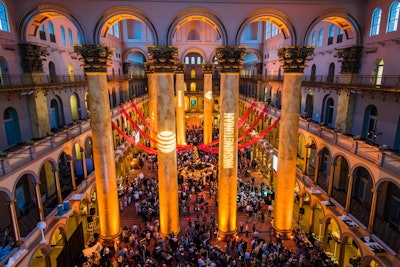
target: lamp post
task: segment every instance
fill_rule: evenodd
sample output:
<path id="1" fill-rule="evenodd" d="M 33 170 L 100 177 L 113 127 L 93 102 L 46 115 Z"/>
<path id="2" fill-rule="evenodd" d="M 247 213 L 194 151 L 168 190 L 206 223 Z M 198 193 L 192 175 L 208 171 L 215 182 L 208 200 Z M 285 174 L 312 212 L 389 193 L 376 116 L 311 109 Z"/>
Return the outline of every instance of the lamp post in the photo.
<path id="1" fill-rule="evenodd" d="M 37 223 L 36 228 L 40 230 L 41 231 L 42 239 L 40 243 L 46 243 L 47 240 L 45 239 L 44 230 L 47 225 L 46 222 L 42 221 L 41 221 Z"/>

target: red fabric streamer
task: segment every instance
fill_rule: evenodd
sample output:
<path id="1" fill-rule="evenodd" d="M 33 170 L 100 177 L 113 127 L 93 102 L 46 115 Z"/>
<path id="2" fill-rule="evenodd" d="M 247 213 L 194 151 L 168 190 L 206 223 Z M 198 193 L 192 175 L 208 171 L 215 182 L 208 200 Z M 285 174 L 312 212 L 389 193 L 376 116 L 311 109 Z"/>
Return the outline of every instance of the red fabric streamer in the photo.
<path id="1" fill-rule="evenodd" d="M 135 110 L 139 117 L 146 127 L 148 127 L 153 133 L 157 135 L 157 133 L 150 125 L 146 120 L 134 102 L 133 100 L 132 103 L 131 101 L 132 105 L 132 106 Z"/>
<path id="2" fill-rule="evenodd" d="M 155 144 L 157 144 L 157 140 L 155 140 L 152 138 L 139 127 L 132 119 L 127 112 L 122 106 L 120 109 L 121 111 L 129 121 L 140 134 L 147 139 Z"/>
<path id="3" fill-rule="evenodd" d="M 253 123 L 245 132 L 245 134 L 244 132 L 240 138 L 239 136 L 238 142 L 245 138 L 255 127 L 262 118 L 267 110 L 268 109 L 268 105 L 265 105 L 264 109 L 262 111 Z"/>
<path id="4" fill-rule="evenodd" d="M 136 143 L 134 139 L 125 134 L 115 123 L 111 121 L 112 127 L 116 130 L 117 130 L 119 134 L 120 134 L 129 142 L 138 148 L 145 151 L 146 152 L 150 154 L 157 154 L 157 151 L 153 149 L 143 145 L 139 143 Z"/>
<path id="5" fill-rule="evenodd" d="M 245 114 L 239 121 L 238 124 L 238 128 L 242 127 L 245 122 L 249 116 L 251 112 L 254 108 L 256 104 L 256 102 L 253 102 L 250 107 Z"/>
<path id="6" fill-rule="evenodd" d="M 273 129 L 277 124 L 280 120 L 280 116 L 274 123 L 265 130 L 259 134 L 254 138 L 245 143 L 238 146 L 238 150 L 245 148 L 253 144 L 263 137 Z"/>

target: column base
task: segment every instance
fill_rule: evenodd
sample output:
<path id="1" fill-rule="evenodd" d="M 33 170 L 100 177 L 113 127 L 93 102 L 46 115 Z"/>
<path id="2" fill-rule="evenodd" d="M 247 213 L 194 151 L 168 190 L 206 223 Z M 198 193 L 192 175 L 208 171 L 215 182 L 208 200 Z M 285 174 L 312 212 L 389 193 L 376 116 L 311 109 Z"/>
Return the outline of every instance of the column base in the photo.
<path id="1" fill-rule="evenodd" d="M 273 224 L 273 229 L 272 233 L 278 240 L 278 238 L 282 240 L 290 240 L 294 239 L 294 233 L 293 229 L 287 230 L 281 230 L 277 229 Z"/>
<path id="2" fill-rule="evenodd" d="M 121 233 L 122 233 L 122 229 L 121 228 L 117 234 L 113 236 L 109 236 L 105 237 L 100 235 L 99 239 L 102 245 L 105 246 L 111 247 L 115 247 L 116 241 L 117 243 L 120 239 Z"/>
<path id="3" fill-rule="evenodd" d="M 170 232 L 169 234 L 165 234 L 161 232 L 159 232 L 159 236 L 164 240 L 165 240 L 172 236 L 172 233 L 175 238 L 179 235 L 180 231 L 180 226 L 176 232 Z"/>
<path id="4" fill-rule="evenodd" d="M 220 241 L 226 241 L 227 239 L 227 237 L 231 237 L 236 238 L 238 236 L 238 232 L 236 228 L 234 231 L 226 232 L 220 231 L 218 228 L 217 240 Z"/>

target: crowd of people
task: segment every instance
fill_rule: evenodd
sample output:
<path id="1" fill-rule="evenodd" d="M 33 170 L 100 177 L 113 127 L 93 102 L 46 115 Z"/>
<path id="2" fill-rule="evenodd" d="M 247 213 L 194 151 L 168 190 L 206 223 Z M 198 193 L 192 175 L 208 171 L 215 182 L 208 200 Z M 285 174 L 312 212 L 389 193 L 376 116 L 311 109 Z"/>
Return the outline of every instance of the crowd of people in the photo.
<path id="1" fill-rule="evenodd" d="M 199 151 L 188 151 L 177 155 L 178 170 L 180 216 L 185 218 L 185 224 L 181 226 L 180 233 L 171 233 L 166 237 L 160 236 L 158 216 L 159 208 L 156 157 L 143 154 L 139 155 L 140 161 L 145 162 L 142 167 L 147 170 L 145 176 L 142 171 L 138 176 L 126 181 L 121 198 L 122 209 L 128 205 L 135 205 L 136 216 L 142 219 L 142 223 L 124 226 L 119 242 L 113 246 L 100 247 L 82 259 L 82 266 L 116 266 L 120 267 L 147 266 L 165 266 L 172 267 L 200 266 L 335 266 L 315 242 L 313 235 L 304 233 L 300 230 L 295 232 L 296 249 L 285 247 L 284 242 L 278 237 L 273 236 L 271 231 L 261 233 L 257 225 L 270 223 L 273 218 L 274 189 L 269 185 L 254 179 L 247 170 L 257 167 L 257 162 L 250 160 L 251 149 L 239 150 L 238 161 L 238 186 L 237 195 L 239 219 L 237 223 L 238 234 L 220 241 L 218 234 L 218 218 L 214 211 L 218 205 L 217 179 L 218 175 L 218 155 Z M 194 144 L 198 142 L 200 128 L 194 128 L 188 135 L 188 141 Z M 100 244 L 96 238 L 91 243 L 89 247 Z M 201 163 L 198 168 L 194 165 Z"/>

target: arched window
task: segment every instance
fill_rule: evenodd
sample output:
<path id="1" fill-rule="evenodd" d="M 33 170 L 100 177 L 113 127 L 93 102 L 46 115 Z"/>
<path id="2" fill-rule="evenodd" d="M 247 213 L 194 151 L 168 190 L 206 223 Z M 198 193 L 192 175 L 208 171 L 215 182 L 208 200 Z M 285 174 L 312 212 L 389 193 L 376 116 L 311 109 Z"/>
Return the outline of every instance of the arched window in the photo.
<path id="1" fill-rule="evenodd" d="M 316 44 L 316 33 L 314 30 L 311 34 L 310 46 L 315 46 Z"/>
<path id="2" fill-rule="evenodd" d="M 9 146 L 17 144 L 22 142 L 20 129 L 18 115 L 17 111 L 14 108 L 10 107 L 5 110 L 5 111 L 3 115 L 4 125 L 6 133 L 7 138 L 7 142 Z"/>
<path id="3" fill-rule="evenodd" d="M 42 40 L 46 40 L 46 28 L 44 24 L 42 24 L 41 28 L 40 26 L 39 34 L 39 38 Z"/>
<path id="4" fill-rule="evenodd" d="M 196 73 L 194 69 L 192 69 L 191 72 L 191 78 L 196 78 Z"/>
<path id="5" fill-rule="evenodd" d="M 57 76 L 56 72 L 55 65 L 51 60 L 49 63 L 49 70 L 50 82 L 57 82 Z"/>
<path id="6" fill-rule="evenodd" d="M 400 2 L 396 1 L 392 3 L 389 10 L 387 26 L 386 32 L 392 32 L 397 30 L 398 23 L 399 17 L 400 6 Z"/>
<path id="7" fill-rule="evenodd" d="M 334 63 L 330 63 L 329 68 L 327 79 L 327 82 L 332 82 L 334 81 L 335 65 Z"/>
<path id="8" fill-rule="evenodd" d="M 339 26 L 337 36 L 337 43 L 341 43 L 343 40 L 343 32 L 341 28 Z"/>
<path id="9" fill-rule="evenodd" d="M 384 61 L 381 59 L 377 59 L 375 63 L 371 75 L 371 84 L 373 84 L 378 85 L 378 86 L 382 84 L 382 79 L 384 67 Z"/>
<path id="10" fill-rule="evenodd" d="M 277 26 L 274 24 L 272 24 L 272 29 L 271 36 L 273 37 L 278 35 L 279 34 L 279 30 Z"/>
<path id="11" fill-rule="evenodd" d="M 4 3 L 0 2 L 0 30 L 3 31 L 10 32 L 9 22 L 8 17 L 8 15 L 6 7 Z"/>
<path id="12" fill-rule="evenodd" d="M 332 24 L 329 29 L 328 36 L 328 45 L 334 44 L 333 43 L 335 29 L 335 26 Z"/>
<path id="13" fill-rule="evenodd" d="M 50 104 L 51 120 L 51 122 L 50 120 L 52 130 L 55 129 L 62 125 L 61 124 L 60 107 L 58 102 L 56 99 L 52 99 Z"/>
<path id="14" fill-rule="evenodd" d="M 119 23 L 117 22 L 113 25 L 112 29 L 113 27 L 113 33 L 114 37 L 118 38 L 120 37 L 119 30 Z"/>
<path id="15" fill-rule="evenodd" d="M 316 66 L 314 63 L 311 68 L 311 75 L 310 79 L 311 81 L 315 81 L 316 79 Z"/>
<path id="16" fill-rule="evenodd" d="M 53 23 L 50 21 L 49 20 L 48 24 L 50 39 L 51 42 L 55 43 L 56 41 L 54 27 Z"/>
<path id="17" fill-rule="evenodd" d="M 326 124 L 327 126 L 332 127 L 333 127 L 334 106 L 334 102 L 332 98 L 328 96 L 324 104 L 323 115 L 322 122 Z"/>
<path id="18" fill-rule="evenodd" d="M 72 45 L 74 44 L 73 34 L 71 29 L 69 28 L 68 27 L 68 32 L 69 44 Z"/>
<path id="19" fill-rule="evenodd" d="M 76 94 L 72 94 L 70 98 L 70 104 L 71 108 L 72 120 L 74 120 L 75 121 L 80 119 L 80 105 L 78 97 Z"/>
<path id="20" fill-rule="evenodd" d="M 66 40 L 65 29 L 62 25 L 60 28 L 60 32 L 62 40 L 62 45 L 66 46 L 64 45 L 66 45 Z"/>
<path id="21" fill-rule="evenodd" d="M 267 21 L 265 25 L 266 29 L 265 30 L 265 39 L 267 40 L 271 38 L 271 22 Z"/>
<path id="22" fill-rule="evenodd" d="M 305 107 L 304 114 L 304 118 L 311 118 L 312 120 L 313 115 L 313 111 L 314 99 L 312 91 L 307 94 Z"/>
<path id="23" fill-rule="evenodd" d="M 374 105 L 371 105 L 366 108 L 364 115 L 363 125 L 362 138 L 366 138 L 366 139 L 374 142 L 377 137 L 378 132 L 377 129 L 377 122 L 378 118 L 377 109 Z"/>
<path id="24" fill-rule="evenodd" d="M 323 29 L 321 28 L 318 33 L 318 36 L 317 47 L 322 47 L 323 41 Z"/>
<path id="25" fill-rule="evenodd" d="M 381 8 L 377 8 L 373 11 L 372 15 L 370 31 L 370 36 L 375 36 L 379 34 L 379 30 L 381 18 L 382 10 Z"/>

